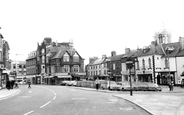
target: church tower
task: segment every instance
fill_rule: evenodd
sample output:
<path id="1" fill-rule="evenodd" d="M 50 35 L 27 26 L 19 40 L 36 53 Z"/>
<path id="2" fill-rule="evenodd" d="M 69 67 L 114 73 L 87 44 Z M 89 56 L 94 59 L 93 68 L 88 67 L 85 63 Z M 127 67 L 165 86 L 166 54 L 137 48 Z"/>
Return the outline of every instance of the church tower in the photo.
<path id="1" fill-rule="evenodd" d="M 157 44 L 167 44 L 171 42 L 171 34 L 165 29 L 159 32 L 156 32 L 154 36 L 154 38 Z"/>

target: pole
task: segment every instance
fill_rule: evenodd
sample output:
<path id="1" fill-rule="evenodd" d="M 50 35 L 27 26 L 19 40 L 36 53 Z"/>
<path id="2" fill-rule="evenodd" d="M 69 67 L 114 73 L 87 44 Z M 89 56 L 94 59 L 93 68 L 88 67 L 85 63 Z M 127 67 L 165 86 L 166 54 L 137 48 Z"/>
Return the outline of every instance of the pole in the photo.
<path id="1" fill-rule="evenodd" d="M 130 96 L 134 95 L 133 94 L 132 89 L 132 85 L 131 72 L 131 67 L 129 70 L 130 83 Z"/>

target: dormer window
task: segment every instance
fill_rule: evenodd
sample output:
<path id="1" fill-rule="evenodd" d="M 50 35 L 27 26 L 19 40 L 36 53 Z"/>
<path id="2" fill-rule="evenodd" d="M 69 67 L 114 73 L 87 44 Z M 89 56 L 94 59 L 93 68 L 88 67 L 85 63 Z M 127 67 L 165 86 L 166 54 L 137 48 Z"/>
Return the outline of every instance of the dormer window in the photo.
<path id="1" fill-rule="evenodd" d="M 79 56 L 75 53 L 73 56 L 73 62 L 79 62 Z"/>
<path id="2" fill-rule="evenodd" d="M 143 53 L 147 53 L 150 49 L 150 47 L 144 47 L 143 49 Z"/>
<path id="3" fill-rule="evenodd" d="M 173 52 L 174 51 L 174 47 L 167 46 L 165 49 L 166 54 L 169 54 Z"/>
<path id="4" fill-rule="evenodd" d="M 69 56 L 66 52 L 63 56 L 63 61 L 65 62 L 69 62 Z"/>

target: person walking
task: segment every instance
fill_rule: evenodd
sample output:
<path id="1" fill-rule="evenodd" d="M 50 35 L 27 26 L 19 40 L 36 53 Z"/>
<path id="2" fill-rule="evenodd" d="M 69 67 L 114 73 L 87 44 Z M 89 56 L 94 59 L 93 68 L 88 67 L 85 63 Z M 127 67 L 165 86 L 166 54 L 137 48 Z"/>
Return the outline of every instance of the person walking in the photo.
<path id="1" fill-rule="evenodd" d="M 32 82 L 28 81 L 28 90 L 30 88 L 31 90 L 31 83 Z"/>
<path id="2" fill-rule="evenodd" d="M 95 82 L 96 86 L 96 90 L 100 89 L 99 88 L 99 79 L 97 78 Z"/>

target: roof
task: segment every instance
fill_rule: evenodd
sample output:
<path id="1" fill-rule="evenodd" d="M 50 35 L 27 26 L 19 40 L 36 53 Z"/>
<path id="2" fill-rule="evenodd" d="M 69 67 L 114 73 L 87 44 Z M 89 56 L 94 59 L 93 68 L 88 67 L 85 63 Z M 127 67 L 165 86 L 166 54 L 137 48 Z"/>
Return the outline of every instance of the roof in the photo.
<path id="1" fill-rule="evenodd" d="M 63 56 L 66 52 L 71 56 L 73 56 L 76 52 L 79 56 L 80 57 L 81 57 L 77 52 L 75 49 L 71 48 L 65 48 L 61 47 L 60 46 L 59 51 L 58 50 L 56 54 L 53 58 L 52 56 L 52 59 L 62 58 Z"/>
<path id="2" fill-rule="evenodd" d="M 173 48 L 173 51 L 168 54 L 169 57 L 175 57 L 178 53 L 180 49 L 180 43 L 178 42 L 175 43 L 163 44 L 163 48 L 165 51 L 166 53 L 166 48 L 168 47 Z M 165 55 L 164 54 L 164 56 L 165 56 Z"/>
<path id="3" fill-rule="evenodd" d="M 181 52 L 180 50 L 176 56 L 177 57 L 179 57 L 184 56 L 184 50 L 181 50 Z"/>
<path id="4" fill-rule="evenodd" d="M 173 48 L 173 51 L 169 53 L 168 57 L 169 56 L 172 57 L 176 56 L 179 51 L 180 47 L 180 46 L 179 42 L 174 42 L 176 43 L 162 44 L 161 44 L 154 46 L 151 45 L 146 47 L 142 49 L 138 49 L 138 51 L 136 55 L 139 57 L 142 56 L 146 56 L 155 54 L 162 55 L 164 57 L 166 53 L 166 48 L 169 47 Z"/>
<path id="5" fill-rule="evenodd" d="M 93 65 L 95 65 L 103 63 L 106 58 L 100 58 L 91 62 L 93 62 L 92 66 Z"/>

